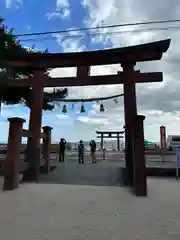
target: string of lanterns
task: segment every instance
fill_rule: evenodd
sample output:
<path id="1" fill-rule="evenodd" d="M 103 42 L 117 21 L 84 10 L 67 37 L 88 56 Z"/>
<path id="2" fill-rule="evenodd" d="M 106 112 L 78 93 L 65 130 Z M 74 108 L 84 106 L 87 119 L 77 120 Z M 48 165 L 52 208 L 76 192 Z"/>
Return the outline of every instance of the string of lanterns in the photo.
<path id="1" fill-rule="evenodd" d="M 80 109 L 80 113 L 85 113 L 86 111 L 85 112 L 85 107 L 83 103 L 82 102 Z M 62 111 L 63 113 L 67 113 L 67 105 L 63 105 Z M 105 110 L 103 103 L 101 103 L 100 106 L 100 112 L 104 112 Z"/>
<path id="2" fill-rule="evenodd" d="M 115 95 L 107 97 L 96 98 L 80 99 L 58 99 L 60 100 L 56 99 L 57 102 L 57 100 L 62 102 L 73 103 L 72 106 L 72 111 L 74 108 L 74 102 L 81 102 L 80 113 L 84 113 L 86 112 L 84 104 L 84 102 L 92 102 L 94 101 L 98 103 L 100 102 L 100 112 L 105 112 L 105 108 L 103 102 L 103 100 L 106 100 L 113 99 L 115 104 L 119 103 L 118 102 L 118 98 L 124 95 L 125 94 L 117 94 L 119 95 Z M 65 103 L 62 108 L 62 111 L 64 114 L 67 113 L 67 106 Z"/>

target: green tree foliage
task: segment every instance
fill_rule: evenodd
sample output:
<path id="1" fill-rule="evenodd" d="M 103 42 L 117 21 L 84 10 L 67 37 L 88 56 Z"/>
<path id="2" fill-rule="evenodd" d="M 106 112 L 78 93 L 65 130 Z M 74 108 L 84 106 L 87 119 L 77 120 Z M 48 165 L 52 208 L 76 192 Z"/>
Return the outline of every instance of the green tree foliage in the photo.
<path id="1" fill-rule="evenodd" d="M 17 88 L 7 86 L 6 82 L 9 80 L 16 81 L 16 79 L 24 78 L 28 78 L 33 73 L 28 69 L 22 68 L 14 69 L 10 68 L 7 63 L 7 56 L 12 56 L 10 55 L 16 56 L 30 52 L 34 51 L 34 46 L 30 49 L 22 47 L 18 41 L 17 41 L 13 35 L 13 29 L 8 31 L 4 24 L 4 19 L 0 18 L 0 101 L 6 104 L 15 104 L 22 103 L 29 107 L 30 106 L 31 92 L 31 88 L 23 87 L 15 87 Z M 65 98 L 68 94 L 67 88 L 55 90 L 51 92 L 44 92 L 43 105 L 43 110 L 51 110 L 54 108 L 53 99 L 58 97 L 59 98 Z"/>

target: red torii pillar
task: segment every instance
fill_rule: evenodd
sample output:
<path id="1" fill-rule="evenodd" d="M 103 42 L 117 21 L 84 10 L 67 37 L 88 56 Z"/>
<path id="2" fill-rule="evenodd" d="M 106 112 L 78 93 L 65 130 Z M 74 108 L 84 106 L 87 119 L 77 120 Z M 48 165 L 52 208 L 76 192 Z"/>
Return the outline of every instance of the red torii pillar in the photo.
<path id="1" fill-rule="evenodd" d="M 31 133 L 31 137 L 28 138 L 27 145 L 27 157 L 26 161 L 29 162 L 29 168 L 24 174 L 23 178 L 27 181 L 38 181 L 40 165 L 41 152 L 40 147 L 41 127 L 42 116 L 43 100 L 44 77 L 44 70 L 40 69 L 41 70 L 36 70 L 34 71 L 34 75 L 32 78 L 32 91 L 31 100 L 30 113 L 29 126 L 29 130 Z"/>
<path id="2" fill-rule="evenodd" d="M 134 135 L 133 136 L 134 128 L 134 120 L 137 114 L 136 96 L 135 83 L 135 73 L 134 69 L 135 63 L 129 62 L 125 62 L 121 64 L 121 65 L 123 69 L 124 77 L 124 85 L 123 83 L 124 91 L 124 102 L 125 122 L 125 152 L 126 168 L 128 176 L 128 185 L 133 186 L 134 177 L 134 157 L 133 153 L 134 153 L 133 141 Z"/>

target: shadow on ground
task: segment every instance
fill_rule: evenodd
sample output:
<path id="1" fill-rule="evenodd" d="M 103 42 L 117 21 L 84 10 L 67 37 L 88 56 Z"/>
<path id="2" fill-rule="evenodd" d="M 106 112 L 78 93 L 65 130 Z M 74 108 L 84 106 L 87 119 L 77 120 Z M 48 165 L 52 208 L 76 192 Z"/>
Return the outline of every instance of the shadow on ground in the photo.
<path id="1" fill-rule="evenodd" d="M 80 165 L 76 162 L 68 161 L 62 164 L 59 164 L 57 168 L 51 172 L 47 174 L 41 174 L 40 177 L 39 182 L 42 183 L 56 184 L 81 185 L 103 186 L 120 186 L 120 168 L 117 164 L 113 164 L 106 161 L 103 161 L 96 164 L 91 164 L 90 162 L 86 162 L 84 165 Z"/>

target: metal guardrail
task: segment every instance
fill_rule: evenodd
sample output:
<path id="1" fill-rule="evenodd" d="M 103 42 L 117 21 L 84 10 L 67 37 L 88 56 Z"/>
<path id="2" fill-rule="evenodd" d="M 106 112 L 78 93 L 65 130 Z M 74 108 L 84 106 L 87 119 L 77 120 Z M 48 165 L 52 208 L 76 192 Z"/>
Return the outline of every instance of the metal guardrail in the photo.
<path id="1" fill-rule="evenodd" d="M 171 153 L 172 154 L 147 154 L 145 155 L 146 159 L 146 162 L 152 162 L 171 163 L 175 163 L 176 161 L 176 155 Z M 125 161 L 125 159 L 124 152 L 116 151 L 106 151 L 105 154 L 105 159 L 118 159 L 121 161 Z M 56 165 L 58 160 L 58 151 L 54 149 L 52 149 L 51 154 L 51 163 L 54 165 Z M 0 149 L 0 164 L 2 164 L 1 162 L 5 160 L 6 154 L 7 151 L 4 149 Z M 77 150 L 75 151 L 68 151 L 66 152 L 66 156 L 71 157 L 69 156 L 73 157 L 78 156 L 78 154 Z M 103 158 L 103 155 L 101 151 L 97 151 L 97 158 Z M 24 150 L 21 150 L 20 159 L 22 162 L 24 159 Z M 90 153 L 89 151 L 85 151 L 85 156 L 89 155 Z M 1 170 L 1 166 L 0 168 Z"/>

